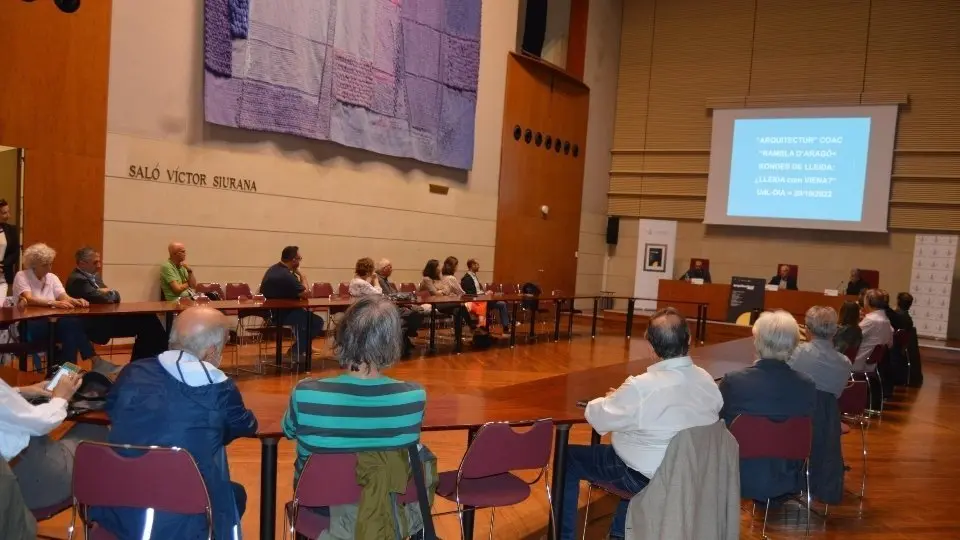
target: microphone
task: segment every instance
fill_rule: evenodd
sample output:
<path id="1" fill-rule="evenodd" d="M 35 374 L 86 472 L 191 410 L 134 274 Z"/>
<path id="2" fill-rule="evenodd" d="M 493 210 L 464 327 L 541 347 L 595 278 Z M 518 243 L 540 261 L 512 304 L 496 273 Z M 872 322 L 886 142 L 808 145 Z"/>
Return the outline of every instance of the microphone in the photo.
<path id="1" fill-rule="evenodd" d="M 844 287 L 844 283 L 849 283 L 842 280 L 841 280 L 838 285 L 837 291 L 845 291 L 846 289 L 846 287 Z"/>

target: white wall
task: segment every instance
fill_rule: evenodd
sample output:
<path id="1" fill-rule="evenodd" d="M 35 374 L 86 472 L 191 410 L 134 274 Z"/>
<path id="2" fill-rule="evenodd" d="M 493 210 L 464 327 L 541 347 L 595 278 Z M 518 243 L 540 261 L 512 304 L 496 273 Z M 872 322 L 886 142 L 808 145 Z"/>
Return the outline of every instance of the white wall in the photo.
<path id="1" fill-rule="evenodd" d="M 351 278 L 357 257 L 392 258 L 398 281 L 418 279 L 425 260 L 450 255 L 480 258 L 485 279 L 492 275 L 507 52 L 516 46 L 518 0 L 483 1 L 480 67 L 473 170 L 467 173 L 374 154 L 307 139 L 232 129 L 204 124 L 202 106 L 202 2 L 198 0 L 114 0 L 108 117 L 104 239 L 104 278 L 130 301 L 157 297 L 157 270 L 169 242 L 177 240 L 187 244 L 188 259 L 201 281 L 246 281 L 257 285 L 265 268 L 277 260 L 283 245 L 300 245 L 305 273 L 313 281 L 337 282 Z M 210 189 L 214 175 L 255 180 L 257 193 Z M 167 169 L 207 174 L 207 189 L 166 182 Z M 160 169 L 160 182 L 129 178 L 130 165 Z M 428 183 L 450 186 L 448 196 L 428 194 Z M 596 195 L 602 198 L 607 188 L 605 183 Z M 617 60 L 610 61 L 616 74 Z"/>
<path id="2" fill-rule="evenodd" d="M 621 0 L 590 1 L 589 8 L 584 80 L 590 89 L 589 119 L 586 146 L 576 294 L 597 295 L 602 289 L 605 258 L 607 254 L 605 239 L 607 210 L 607 194 L 610 168 L 620 50 Z M 631 232 L 621 221 L 620 246 L 636 241 L 636 221 L 634 220 L 631 240 L 624 237 Z M 634 274 L 623 269 L 625 273 L 617 284 L 623 286 L 625 290 L 632 290 Z M 586 302 L 581 302 L 583 308 L 593 308 Z"/>

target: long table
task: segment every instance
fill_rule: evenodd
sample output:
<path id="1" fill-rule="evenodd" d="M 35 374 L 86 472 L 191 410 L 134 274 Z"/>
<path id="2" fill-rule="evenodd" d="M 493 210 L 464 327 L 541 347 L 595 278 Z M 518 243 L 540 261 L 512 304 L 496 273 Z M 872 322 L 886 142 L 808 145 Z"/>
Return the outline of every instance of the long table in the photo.
<path id="1" fill-rule="evenodd" d="M 192 306 L 203 305 L 234 315 L 270 314 L 278 336 L 282 326 L 281 311 L 303 309 L 310 311 L 326 310 L 332 313 L 344 310 L 354 302 L 355 298 L 335 296 L 327 298 L 313 298 L 297 300 L 271 300 L 257 301 L 250 299 L 199 302 L 194 300 L 183 299 L 176 301 L 128 302 L 114 304 L 92 304 L 85 308 L 63 309 L 32 307 L 0 307 L 0 327 L 23 321 L 45 319 L 51 325 L 47 347 L 48 358 L 53 358 L 56 340 L 55 326 L 57 319 L 64 317 L 95 317 L 146 314 L 163 315 L 166 320 L 168 332 L 175 314 Z M 460 297 L 438 296 L 420 296 L 410 300 L 396 300 L 399 305 L 426 304 L 431 305 L 428 350 L 431 354 L 436 352 L 436 335 L 437 307 L 446 304 L 464 304 L 470 302 L 503 301 L 512 304 L 513 317 L 516 321 L 521 303 L 532 301 L 552 303 L 555 314 L 553 338 L 557 342 L 560 337 L 563 314 L 567 314 L 567 335 L 572 338 L 574 314 L 573 303 L 580 299 L 592 299 L 596 308 L 599 297 L 580 295 L 543 295 L 536 297 L 530 295 L 492 294 Z M 460 353 L 462 349 L 462 320 L 454 316 L 455 352 Z M 537 310 L 532 310 L 529 325 L 529 337 L 536 337 Z M 275 361 L 278 366 L 282 363 L 282 342 L 276 339 Z M 509 341 L 511 347 L 515 346 L 517 335 L 516 325 L 511 325 Z M 596 336 L 598 310 L 594 308 L 591 335 Z M 312 353 L 306 359 L 306 370 L 311 370 L 312 358 Z M 311 334 L 310 324 L 313 318 L 308 318 L 307 332 Z M 630 337 L 629 327 L 626 336 Z"/>
<path id="2" fill-rule="evenodd" d="M 427 402 L 422 428 L 423 432 L 467 430 L 467 445 L 485 423 L 507 422 L 517 425 L 529 424 L 538 419 L 551 418 L 555 425 L 551 493 L 554 515 L 561 516 L 563 508 L 562 492 L 565 475 L 565 461 L 571 426 L 586 423 L 582 409 L 576 405 L 577 401 L 604 395 L 610 387 L 619 385 L 626 377 L 640 374 L 657 361 L 650 350 L 644 350 L 627 362 L 549 377 L 529 382 L 487 390 L 475 395 L 448 394 L 430 398 Z M 289 400 L 289 394 L 248 392 L 243 394 L 245 405 L 255 413 L 259 423 L 257 437 L 261 444 L 260 537 L 264 540 L 274 540 L 276 525 L 278 442 L 284 437 L 281 425 Z M 749 365 L 755 358 L 752 338 L 692 349 L 691 354 L 696 363 L 716 378 Z M 107 424 L 109 420 L 102 411 L 75 417 L 80 422 Z M 473 538 L 474 512 L 468 507 L 463 518 L 465 538 Z"/>
<path id="3" fill-rule="evenodd" d="M 726 321 L 727 308 L 731 288 L 730 284 L 713 283 L 697 285 L 681 280 L 660 280 L 658 287 L 658 309 L 671 304 L 688 317 L 698 316 L 693 310 L 695 305 L 706 304 L 706 320 Z M 806 310 L 815 305 L 828 306 L 838 310 L 845 301 L 857 301 L 857 297 L 844 295 L 836 296 L 828 296 L 820 292 L 810 291 L 778 290 L 764 292 L 764 310 L 782 309 L 788 311 L 802 323 Z M 681 301 L 686 303 L 670 304 L 670 301 Z"/>

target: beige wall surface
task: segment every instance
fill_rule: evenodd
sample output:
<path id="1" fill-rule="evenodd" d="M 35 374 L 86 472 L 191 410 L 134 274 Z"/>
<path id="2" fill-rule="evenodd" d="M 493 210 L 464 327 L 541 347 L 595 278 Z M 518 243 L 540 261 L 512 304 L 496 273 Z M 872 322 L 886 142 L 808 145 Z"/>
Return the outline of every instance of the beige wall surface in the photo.
<path id="1" fill-rule="evenodd" d="M 104 276 L 128 300 L 153 299 L 157 294 L 158 265 L 166 258 L 166 245 L 175 239 L 187 244 L 188 259 L 201 281 L 259 283 L 265 268 L 276 261 L 284 245 L 300 245 L 305 272 L 310 281 L 349 281 L 357 257 L 392 258 L 397 281 L 416 281 L 427 258 L 478 258 L 482 264 L 481 280 L 492 276 L 506 58 L 516 44 L 518 0 L 484 1 L 473 170 L 468 173 L 379 155 L 307 139 L 226 128 L 202 122 L 202 2 L 191 0 L 146 2 L 116 1 L 113 13 L 104 223 Z M 216 188 L 215 176 L 255 181 L 257 191 Z M 206 185 L 193 186 L 181 172 L 205 174 Z M 429 194 L 428 184 L 449 186 L 448 195 Z M 187 183 L 169 182 L 171 172 Z"/>
<path id="2" fill-rule="evenodd" d="M 589 119 L 586 142 L 577 279 L 576 294 L 597 295 L 603 287 L 604 259 L 607 255 L 605 236 L 607 203 L 606 194 L 610 164 L 610 153 L 613 143 L 613 133 L 620 51 L 619 34 L 623 0 L 590 1 L 588 20 L 584 81 L 590 89 Z M 592 303 L 584 300 L 579 307 L 592 309 Z M 625 229 L 621 225 L 621 239 Z"/>

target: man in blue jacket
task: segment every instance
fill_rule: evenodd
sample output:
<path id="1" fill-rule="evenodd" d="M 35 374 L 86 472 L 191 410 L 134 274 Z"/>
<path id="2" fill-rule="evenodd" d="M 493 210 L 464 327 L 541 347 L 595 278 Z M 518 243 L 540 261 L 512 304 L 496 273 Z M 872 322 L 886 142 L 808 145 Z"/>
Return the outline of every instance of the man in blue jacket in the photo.
<path id="1" fill-rule="evenodd" d="M 225 446 L 237 438 L 255 435 L 258 425 L 255 415 L 245 406 L 236 385 L 218 368 L 228 332 L 224 316 L 219 311 L 204 307 L 193 307 L 184 311 L 175 319 L 170 337 L 170 349 L 155 357 L 141 360 L 126 367 L 108 396 L 106 409 L 112 424 L 109 443 L 148 446 L 179 447 L 188 451 L 196 461 L 207 487 L 212 505 L 215 540 L 241 538 L 240 520 L 245 508 L 246 495 L 242 486 L 230 480 Z M 147 521 L 145 510 L 122 508 L 93 508 L 89 516 L 120 538 L 142 538 Z M 152 538 L 206 538 L 206 519 L 203 515 L 191 516 L 156 512 L 152 521 Z"/>

